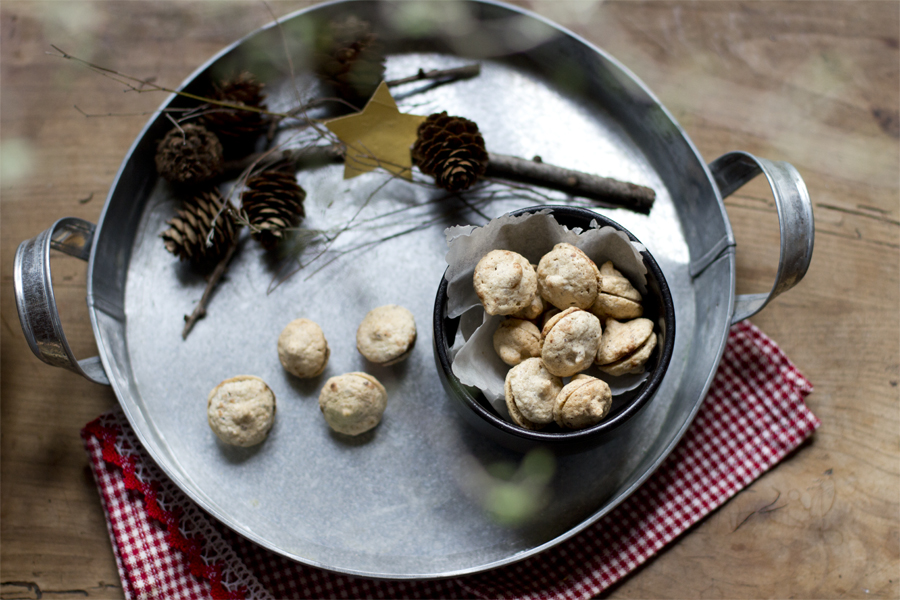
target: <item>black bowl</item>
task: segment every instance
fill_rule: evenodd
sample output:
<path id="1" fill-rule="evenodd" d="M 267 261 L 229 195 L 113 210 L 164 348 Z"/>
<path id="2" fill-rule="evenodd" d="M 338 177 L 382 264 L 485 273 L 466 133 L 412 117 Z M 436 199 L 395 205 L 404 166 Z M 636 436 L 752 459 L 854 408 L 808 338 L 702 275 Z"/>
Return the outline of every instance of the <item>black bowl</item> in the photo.
<path id="1" fill-rule="evenodd" d="M 451 319 L 446 317 L 448 280 L 443 277 L 436 296 L 433 317 L 433 338 L 436 362 L 442 383 L 465 421 L 491 440 L 513 450 L 526 451 L 541 445 L 564 451 L 578 451 L 588 449 L 602 443 L 609 433 L 636 415 L 654 396 L 664 376 L 673 352 L 675 327 L 675 313 L 671 293 L 662 272 L 654 258 L 646 250 L 641 253 L 647 272 L 647 293 L 644 297 L 644 316 L 654 321 L 660 341 L 646 365 L 651 374 L 637 388 L 613 398 L 613 405 L 605 420 L 591 427 L 578 430 L 562 429 L 553 424 L 539 431 L 527 430 L 501 417 L 479 390 L 463 385 L 452 371 L 449 353 L 459 325 L 459 317 Z M 640 241 L 619 224 L 588 209 L 565 206 L 536 206 L 515 211 L 509 214 L 518 215 L 549 209 L 557 222 L 569 228 L 588 229 L 593 219 L 603 226 L 611 226 L 623 232 L 633 241 Z"/>

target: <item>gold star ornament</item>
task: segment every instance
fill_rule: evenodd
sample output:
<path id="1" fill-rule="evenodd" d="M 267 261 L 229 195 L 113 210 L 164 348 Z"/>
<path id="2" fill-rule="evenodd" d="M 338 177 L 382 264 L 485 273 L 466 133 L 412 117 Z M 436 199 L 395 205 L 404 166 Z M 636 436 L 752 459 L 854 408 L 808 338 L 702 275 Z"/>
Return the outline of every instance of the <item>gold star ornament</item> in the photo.
<path id="1" fill-rule="evenodd" d="M 418 127 L 427 117 L 401 113 L 389 91 L 386 84 L 383 80 L 361 112 L 330 120 L 325 123 L 326 127 L 335 134 L 346 147 L 344 178 L 348 179 L 380 167 L 407 179 L 412 180 L 412 162 L 410 148 L 416 140 Z"/>

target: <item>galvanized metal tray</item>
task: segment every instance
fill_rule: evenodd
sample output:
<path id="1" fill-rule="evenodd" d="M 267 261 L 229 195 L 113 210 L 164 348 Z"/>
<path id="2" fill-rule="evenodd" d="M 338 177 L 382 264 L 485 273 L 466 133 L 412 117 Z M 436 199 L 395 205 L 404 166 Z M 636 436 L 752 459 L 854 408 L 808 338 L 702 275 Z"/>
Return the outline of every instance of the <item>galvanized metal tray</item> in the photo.
<path id="1" fill-rule="evenodd" d="M 372 22 L 389 45 L 388 78 L 480 61 L 483 73 L 476 78 L 443 84 L 418 82 L 393 90 L 403 111 L 421 114 L 444 110 L 477 121 L 491 151 L 521 156 L 652 186 L 659 196 L 649 216 L 611 209 L 597 209 L 635 233 L 655 256 L 673 291 L 678 325 L 674 356 L 659 391 L 645 409 L 595 450 L 556 458 L 548 503 L 531 519 L 512 527 L 494 520 L 479 500 L 485 468 L 521 457 L 479 438 L 457 416 L 437 377 L 431 345 L 430 316 L 444 266 L 446 225 L 473 223 L 539 202 L 542 197 L 500 185 L 470 199 L 437 202 L 435 189 L 371 174 L 345 182 L 340 164 L 301 171 L 297 179 L 308 192 L 306 227 L 337 227 L 360 207 L 359 225 L 342 238 L 345 252 L 331 254 L 279 284 L 276 264 L 252 243 L 243 246 L 211 302 L 207 318 L 182 342 L 183 317 L 199 299 L 205 282 L 166 252 L 158 236 L 177 206 L 173 190 L 157 176 L 152 162 L 156 144 L 171 124 L 162 114 L 150 121 L 124 161 L 97 226 L 67 218 L 21 246 L 16 259 L 16 290 L 22 325 L 37 356 L 113 387 L 141 442 L 166 474 L 205 510 L 251 540 L 301 563 L 361 576 L 398 579 L 454 576 L 486 570 L 538 553 L 590 526 L 635 490 L 667 456 L 691 422 L 716 370 L 731 323 L 752 314 L 803 277 L 812 253 L 812 214 L 805 186 L 794 168 L 741 153 L 728 154 L 707 166 L 671 116 L 636 78 L 607 54 L 536 16 L 495 2 L 431 3 L 421 14 L 438 15 L 409 27 L 412 3 L 358 2 L 327 3 L 295 14 L 234 44 L 198 70 L 183 86 L 193 90 L 217 74 L 247 68 L 266 80 L 270 107 L 281 111 L 296 103 L 295 88 L 310 98 L 318 92 L 299 49 L 293 50 L 294 76 L 283 52 L 309 37 L 321 21 L 352 13 Z M 777 281 L 769 294 L 735 298 L 734 241 L 721 199 L 762 171 L 770 181 L 779 209 L 783 248 Z M 256 448 L 240 449 L 219 444 L 206 423 L 206 393 L 220 381 L 241 373 L 263 377 L 277 394 L 277 420 L 268 440 Z M 383 381 L 390 397 L 384 420 L 376 430 L 352 440 L 332 433 L 318 412 L 317 391 L 328 375 L 365 369 Z M 52 247 L 89 260 L 87 301 L 101 356 L 77 362 L 66 344 L 53 300 L 49 256 Z M 387 303 L 403 304 L 415 314 L 420 338 L 410 358 L 397 366 L 373 368 L 355 350 L 355 328 L 369 309 Z M 282 371 L 275 342 L 284 324 L 302 315 L 322 325 L 333 354 L 320 379 L 300 381 Z M 411 228 L 415 231 L 352 252 L 355 246 Z M 580 201 L 547 191 L 546 201 L 557 204 Z"/>

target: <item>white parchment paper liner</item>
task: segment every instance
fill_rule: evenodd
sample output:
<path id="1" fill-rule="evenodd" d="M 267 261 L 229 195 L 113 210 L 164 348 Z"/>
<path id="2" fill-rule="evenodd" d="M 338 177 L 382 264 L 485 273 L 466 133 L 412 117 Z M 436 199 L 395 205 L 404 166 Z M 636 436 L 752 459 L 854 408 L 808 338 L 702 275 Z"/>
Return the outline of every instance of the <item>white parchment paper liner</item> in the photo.
<path id="1" fill-rule="evenodd" d="M 558 243 L 570 243 L 582 250 L 599 266 L 609 260 L 623 273 L 642 294 L 647 294 L 646 271 L 640 252 L 644 250 L 643 245 L 629 240 L 626 234 L 610 226 L 600 226 L 593 220 L 587 230 L 569 229 L 558 223 L 547 210 L 518 216 L 506 215 L 493 220 L 483 227 L 459 226 L 448 228 L 445 232 L 449 250 L 446 256 L 448 288 L 447 317 L 461 316 L 460 325 L 450 353 L 453 374 L 465 385 L 478 388 L 503 418 L 509 418 L 505 404 L 504 383 L 509 366 L 502 362 L 493 347 L 493 333 L 505 317 L 486 315 L 474 289 L 473 280 L 475 267 L 480 259 L 491 250 L 502 249 L 517 252 L 535 264 Z M 635 388 L 647 377 L 647 373 L 621 377 L 612 377 L 592 368 L 590 374 L 608 382 L 614 396 Z"/>

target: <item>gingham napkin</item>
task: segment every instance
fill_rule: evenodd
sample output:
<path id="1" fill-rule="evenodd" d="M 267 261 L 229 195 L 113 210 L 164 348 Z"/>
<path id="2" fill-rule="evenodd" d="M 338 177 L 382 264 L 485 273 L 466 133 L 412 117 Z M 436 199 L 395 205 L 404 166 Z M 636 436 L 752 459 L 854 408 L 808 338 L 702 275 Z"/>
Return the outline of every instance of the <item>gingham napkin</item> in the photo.
<path id="1" fill-rule="evenodd" d="M 118 411 L 102 416 L 85 427 L 82 434 L 98 486 L 126 598 L 198 599 L 203 598 L 336 598 L 387 597 L 582 599 L 595 596 L 645 561 L 792 451 L 821 424 L 803 402 L 813 388 L 773 341 L 747 321 L 732 327 L 724 356 L 705 402 L 680 444 L 644 485 L 603 519 L 580 534 L 540 554 L 513 565 L 458 579 L 395 582 L 354 578 L 300 565 L 274 554 L 238 536 L 201 511 L 170 482 L 140 447 L 123 414 Z"/>

